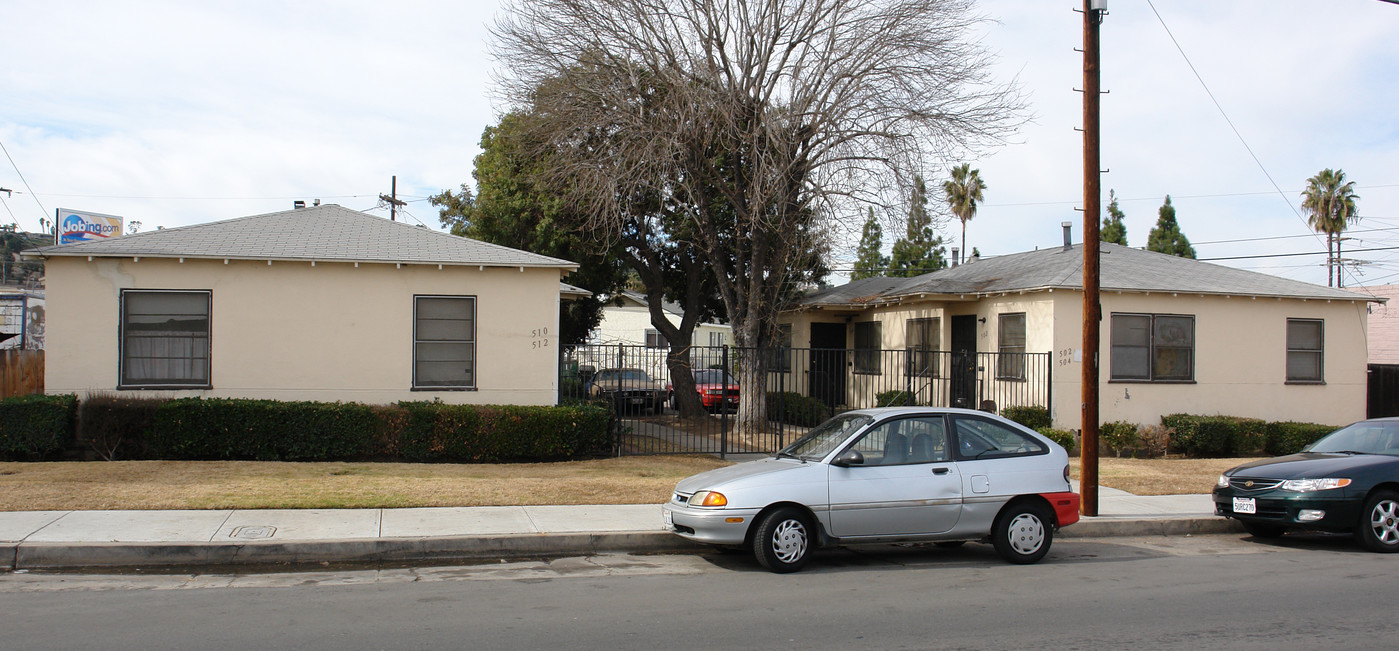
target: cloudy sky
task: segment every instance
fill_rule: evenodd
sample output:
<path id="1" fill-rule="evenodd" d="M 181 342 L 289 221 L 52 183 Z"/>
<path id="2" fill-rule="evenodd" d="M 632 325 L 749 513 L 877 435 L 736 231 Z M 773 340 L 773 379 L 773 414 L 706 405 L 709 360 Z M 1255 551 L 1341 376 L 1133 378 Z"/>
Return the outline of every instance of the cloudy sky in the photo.
<path id="1" fill-rule="evenodd" d="M 58 207 L 117 215 L 140 222 L 142 230 L 193 224 L 290 208 L 293 199 L 316 200 L 386 215 L 378 200 L 395 174 L 410 221 L 438 227 L 428 195 L 469 182 L 480 133 L 505 108 L 492 103 L 487 25 L 498 10 L 496 0 L 369 2 L 115 2 L 6 0 L 6 34 L 0 47 L 0 139 L 10 159 L 0 160 L 1 221 L 32 231 Z M 1151 0 L 1112 0 L 1102 29 L 1103 69 L 1103 188 L 1115 190 L 1127 217 L 1130 245 L 1143 246 L 1164 197 L 1170 194 L 1183 230 L 1203 259 L 1300 253 L 1312 255 L 1243 258 L 1219 262 L 1325 285 L 1324 241 L 1308 230 L 1297 203 L 1306 179 L 1324 168 L 1341 168 L 1356 184 L 1362 220 L 1352 228 L 1346 285 L 1399 283 L 1399 248 L 1399 235 L 1399 6 L 1376 0 Z M 1034 117 L 1010 143 L 972 158 L 990 187 L 966 238 L 988 257 L 1060 243 L 1060 221 L 1073 220 L 1076 241 L 1082 234 L 1080 155 L 1081 23 L 1074 0 L 984 0 L 980 10 L 990 19 L 977 36 L 998 56 L 997 76 L 1019 81 Z M 945 178 L 945 167 L 924 172 L 931 182 Z M 844 250 L 834 264 L 848 266 L 854 251 Z M 961 226 L 949 224 L 944 235 L 957 240 Z"/>

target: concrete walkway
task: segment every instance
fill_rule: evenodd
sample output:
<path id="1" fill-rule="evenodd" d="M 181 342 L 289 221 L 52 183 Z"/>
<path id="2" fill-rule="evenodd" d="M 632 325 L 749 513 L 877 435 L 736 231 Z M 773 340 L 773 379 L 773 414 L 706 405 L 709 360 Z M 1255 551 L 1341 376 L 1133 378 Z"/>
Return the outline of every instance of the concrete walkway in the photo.
<path id="1" fill-rule="evenodd" d="M 695 545 L 662 529 L 660 504 L 624 505 L 308 510 L 134 511 L 60 511 L 0 512 L 0 569 L 47 569 L 87 567 L 369 562 L 447 562 L 514 557 L 573 555 L 607 552 L 648 552 L 695 549 Z M 1214 515 L 1210 495 L 1136 496 L 1104 487 L 1099 493 L 1099 517 L 1085 518 L 1059 533 L 1064 537 L 1143 535 L 1177 535 L 1241 531 L 1237 523 Z"/>

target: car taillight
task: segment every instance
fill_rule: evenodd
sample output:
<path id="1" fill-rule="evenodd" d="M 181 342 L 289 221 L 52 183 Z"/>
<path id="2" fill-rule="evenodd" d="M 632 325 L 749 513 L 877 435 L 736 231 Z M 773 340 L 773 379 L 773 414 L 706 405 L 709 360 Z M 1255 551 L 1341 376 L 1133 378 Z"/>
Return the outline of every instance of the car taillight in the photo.
<path id="1" fill-rule="evenodd" d="M 1066 464 L 1063 470 L 1063 476 L 1066 482 L 1070 482 L 1071 477 L 1070 476 L 1070 466 Z"/>

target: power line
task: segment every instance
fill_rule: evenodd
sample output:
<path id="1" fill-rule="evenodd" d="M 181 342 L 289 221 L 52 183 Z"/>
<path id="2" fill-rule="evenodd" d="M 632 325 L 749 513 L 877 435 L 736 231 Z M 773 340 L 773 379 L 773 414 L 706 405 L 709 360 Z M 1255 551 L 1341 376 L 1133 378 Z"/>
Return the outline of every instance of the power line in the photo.
<path id="1" fill-rule="evenodd" d="M 4 145 L 0 140 L 0 150 L 3 150 L 7 158 L 30 194 L 41 209 L 41 214 L 46 215 L 49 213 L 42 203 L 35 194 L 22 173 Z M 11 212 L 11 216 L 17 228 L 21 228 L 17 221 Z"/>
<path id="2" fill-rule="evenodd" d="M 1226 198 L 1233 197 L 1271 195 L 1276 194 L 1277 190 L 1272 191 L 1262 191 L 1185 195 L 1171 194 L 1173 200 L 1186 199 Z M 1057 201 L 1040 201 L 1005 203 L 985 203 L 981 205 L 991 207 L 1013 207 L 1055 205 L 1078 205 L 1082 199 L 1077 200 Z M 1132 198 L 1117 197 L 1118 202 L 1149 201 L 1157 201 L 1161 198 L 1153 196 Z M 1399 184 L 1382 184 L 1378 185 L 1357 186 L 1357 189 L 1371 189 L 1399 187 Z"/>

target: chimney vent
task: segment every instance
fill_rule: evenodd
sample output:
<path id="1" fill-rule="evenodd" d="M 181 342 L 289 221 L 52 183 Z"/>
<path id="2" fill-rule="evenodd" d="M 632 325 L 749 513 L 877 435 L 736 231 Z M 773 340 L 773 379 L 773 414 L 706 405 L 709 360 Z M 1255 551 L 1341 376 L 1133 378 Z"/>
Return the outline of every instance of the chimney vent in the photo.
<path id="1" fill-rule="evenodd" d="M 1064 250 L 1068 250 L 1072 248 L 1071 228 L 1073 223 L 1069 221 L 1065 221 L 1060 223 L 1063 229 L 1063 236 Z"/>
<path id="2" fill-rule="evenodd" d="M 957 267 L 960 259 L 958 247 L 951 247 L 951 267 Z"/>
<path id="3" fill-rule="evenodd" d="M 306 206 L 306 202 L 303 200 L 295 200 L 293 206 L 294 204 L 294 209 L 304 209 Z"/>

